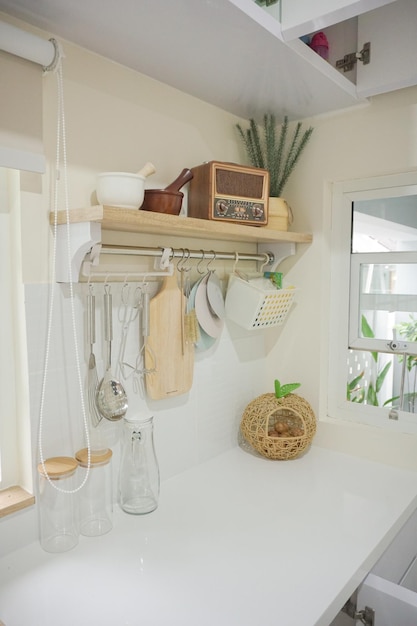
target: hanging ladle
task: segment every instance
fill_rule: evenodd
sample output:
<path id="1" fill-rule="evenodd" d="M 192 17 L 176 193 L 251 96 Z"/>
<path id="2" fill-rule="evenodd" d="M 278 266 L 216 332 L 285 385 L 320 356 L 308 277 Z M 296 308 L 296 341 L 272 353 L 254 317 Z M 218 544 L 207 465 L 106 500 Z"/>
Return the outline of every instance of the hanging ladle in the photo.
<path id="1" fill-rule="evenodd" d="M 111 369 L 111 345 L 113 337 L 112 318 L 112 297 L 110 291 L 110 287 L 106 284 L 104 296 L 104 313 L 105 339 L 107 343 L 107 357 L 106 370 L 103 378 L 97 389 L 96 400 L 97 407 L 101 415 L 106 419 L 111 421 L 115 421 L 123 418 L 126 413 L 128 406 L 128 402 L 127 395 L 121 383 L 113 377 Z"/>

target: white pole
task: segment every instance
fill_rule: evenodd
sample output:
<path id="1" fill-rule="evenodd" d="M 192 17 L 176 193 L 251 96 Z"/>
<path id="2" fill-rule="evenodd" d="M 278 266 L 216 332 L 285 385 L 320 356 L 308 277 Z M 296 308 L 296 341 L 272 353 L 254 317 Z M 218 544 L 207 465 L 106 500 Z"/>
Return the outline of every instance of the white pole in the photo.
<path id="1" fill-rule="evenodd" d="M 0 50 L 7 52 L 38 64 L 42 65 L 44 69 L 52 69 L 59 55 L 57 47 L 54 40 L 48 41 L 5 22 L 0 21 Z"/>

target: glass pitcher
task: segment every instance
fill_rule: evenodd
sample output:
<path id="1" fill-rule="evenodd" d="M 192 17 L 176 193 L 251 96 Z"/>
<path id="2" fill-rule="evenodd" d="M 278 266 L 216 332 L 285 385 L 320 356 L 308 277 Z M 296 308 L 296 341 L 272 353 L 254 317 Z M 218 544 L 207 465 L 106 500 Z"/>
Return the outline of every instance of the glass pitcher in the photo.
<path id="1" fill-rule="evenodd" d="M 160 483 L 159 468 L 154 446 L 153 431 L 153 416 L 142 419 L 136 416 L 125 416 L 123 423 L 123 436 L 119 484 L 119 503 L 123 511 L 137 515 L 149 513 L 156 509 L 158 505 Z"/>

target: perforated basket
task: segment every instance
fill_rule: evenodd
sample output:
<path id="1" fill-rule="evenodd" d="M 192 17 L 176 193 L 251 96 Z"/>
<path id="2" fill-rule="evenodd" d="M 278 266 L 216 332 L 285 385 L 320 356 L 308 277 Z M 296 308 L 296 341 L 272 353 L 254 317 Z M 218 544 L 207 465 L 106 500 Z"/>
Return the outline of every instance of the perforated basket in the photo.
<path id="1" fill-rule="evenodd" d="M 271 286 L 271 289 L 264 289 L 251 280 L 247 281 L 242 279 L 235 275 L 231 275 L 228 286 L 225 303 L 226 314 L 229 319 L 246 329 L 254 329 L 266 327 L 277 326 L 283 323 L 291 307 L 297 290 L 293 288 L 281 289 L 277 289 Z"/>

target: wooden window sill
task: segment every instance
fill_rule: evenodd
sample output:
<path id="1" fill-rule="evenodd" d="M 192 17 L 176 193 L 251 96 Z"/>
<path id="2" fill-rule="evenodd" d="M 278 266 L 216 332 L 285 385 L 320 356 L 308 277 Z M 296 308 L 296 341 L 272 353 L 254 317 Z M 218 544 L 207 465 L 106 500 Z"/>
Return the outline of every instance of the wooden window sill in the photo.
<path id="1" fill-rule="evenodd" d="M 14 486 L 0 491 L 0 518 L 25 508 L 35 504 L 35 497 L 20 487 L 18 486 Z"/>

